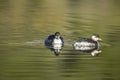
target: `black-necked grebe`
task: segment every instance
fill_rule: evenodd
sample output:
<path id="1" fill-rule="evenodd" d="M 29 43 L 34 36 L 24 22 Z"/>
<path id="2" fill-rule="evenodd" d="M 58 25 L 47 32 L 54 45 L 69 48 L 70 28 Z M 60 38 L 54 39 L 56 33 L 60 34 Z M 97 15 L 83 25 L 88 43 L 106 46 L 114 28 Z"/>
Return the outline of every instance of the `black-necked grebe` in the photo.
<path id="1" fill-rule="evenodd" d="M 94 36 L 93 34 L 91 38 L 83 38 L 73 43 L 73 47 L 76 51 L 77 50 L 84 52 L 90 52 L 92 56 L 94 56 L 101 52 L 102 51 L 98 51 L 98 50 L 100 46 L 99 41 L 98 43 L 99 39 L 101 41 L 102 40 L 99 36 L 98 34 L 94 34 Z"/>
<path id="2" fill-rule="evenodd" d="M 55 55 L 59 55 L 60 51 L 64 45 L 64 43 L 63 36 L 62 38 L 59 32 L 56 32 L 56 33 L 48 36 L 45 40 L 45 46 L 53 51 L 54 51 Z"/>

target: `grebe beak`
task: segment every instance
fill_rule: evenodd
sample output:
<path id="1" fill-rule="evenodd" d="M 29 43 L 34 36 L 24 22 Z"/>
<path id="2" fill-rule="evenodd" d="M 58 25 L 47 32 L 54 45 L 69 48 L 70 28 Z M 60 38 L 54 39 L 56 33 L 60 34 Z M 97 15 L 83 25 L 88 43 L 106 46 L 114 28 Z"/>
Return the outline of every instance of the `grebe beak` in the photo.
<path id="1" fill-rule="evenodd" d="M 97 40 L 102 41 L 104 41 L 100 38 Z"/>

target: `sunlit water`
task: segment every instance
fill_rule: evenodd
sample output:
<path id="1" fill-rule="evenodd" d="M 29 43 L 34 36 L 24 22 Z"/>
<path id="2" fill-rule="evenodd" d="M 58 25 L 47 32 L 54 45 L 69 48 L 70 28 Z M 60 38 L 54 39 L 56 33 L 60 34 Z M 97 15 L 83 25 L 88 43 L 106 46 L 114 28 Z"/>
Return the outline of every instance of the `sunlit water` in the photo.
<path id="1" fill-rule="evenodd" d="M 0 80 L 120 80 L 120 60 L 119 56 L 120 48 L 120 9 L 119 0 L 58 0 L 4 0 L 0 0 Z M 78 51 L 74 50 L 71 45 L 74 41 L 82 37 L 90 37 L 94 33 L 99 34 L 104 41 L 100 42 L 102 51 L 99 56 L 95 57 L 91 56 L 89 53 L 85 53 Z M 57 32 L 55 31 L 60 31 L 65 41 L 65 45 L 60 55 L 56 57 L 53 52 L 48 49 L 44 46 L 44 40 L 48 35 Z"/>

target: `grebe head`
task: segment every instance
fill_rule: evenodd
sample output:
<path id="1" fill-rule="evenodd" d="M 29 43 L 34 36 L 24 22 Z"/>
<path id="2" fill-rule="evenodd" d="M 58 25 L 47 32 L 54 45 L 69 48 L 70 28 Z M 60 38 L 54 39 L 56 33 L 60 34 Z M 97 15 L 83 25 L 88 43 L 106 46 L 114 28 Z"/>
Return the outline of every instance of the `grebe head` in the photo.
<path id="1" fill-rule="evenodd" d="M 98 41 L 102 41 L 102 40 L 98 34 L 93 34 L 91 38 L 92 38 L 92 40 L 97 41 L 100 40 Z"/>
<path id="2" fill-rule="evenodd" d="M 55 34 L 55 38 L 58 39 L 60 38 L 60 32 L 56 32 Z"/>

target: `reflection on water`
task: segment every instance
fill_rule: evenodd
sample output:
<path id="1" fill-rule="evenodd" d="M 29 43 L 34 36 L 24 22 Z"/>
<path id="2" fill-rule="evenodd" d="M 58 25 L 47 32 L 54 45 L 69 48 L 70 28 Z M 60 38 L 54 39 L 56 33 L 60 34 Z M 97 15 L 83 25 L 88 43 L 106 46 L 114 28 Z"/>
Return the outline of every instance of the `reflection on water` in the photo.
<path id="1" fill-rule="evenodd" d="M 119 55 L 120 37 L 119 38 L 120 30 L 120 10 L 119 0 L 62 0 L 58 1 L 56 0 L 0 0 L 0 80 L 50 80 L 48 79 L 57 80 L 55 79 L 62 80 L 89 80 L 87 79 L 94 80 L 119 80 L 120 68 L 119 60 L 120 53 Z M 74 51 L 71 45 L 73 41 L 84 36 L 88 37 L 94 33 L 99 34 L 103 40 L 101 43 L 102 53 L 97 57 L 93 57 L 89 54 L 85 54 L 79 51 Z M 56 57 L 51 51 L 45 48 L 43 41 L 46 37 L 48 35 L 57 31 L 58 31 L 63 35 L 66 44 L 63 49 L 60 56 Z"/>

